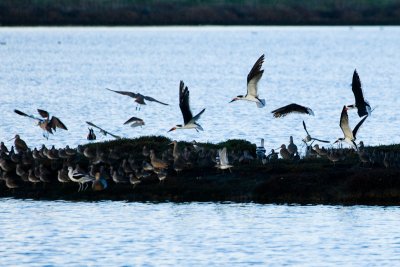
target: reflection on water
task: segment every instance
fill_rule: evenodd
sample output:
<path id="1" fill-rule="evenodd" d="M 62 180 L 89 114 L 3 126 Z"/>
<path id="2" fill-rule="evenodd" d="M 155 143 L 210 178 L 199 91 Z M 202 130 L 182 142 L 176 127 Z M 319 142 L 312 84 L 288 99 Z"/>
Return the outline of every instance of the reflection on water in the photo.
<path id="1" fill-rule="evenodd" d="M 265 265 L 361 266 L 379 265 L 394 266 L 400 260 L 399 207 L 286 206 L 280 205 L 198 203 L 184 204 L 160 203 L 88 202 L 38 201 L 3 199 L 0 203 L 1 246 L 0 255 L 2 265 L 27 265 L 31 266 L 54 265 L 101 265 L 116 266 L 127 265 L 184 266 L 229 265 L 243 266 L 252 265 Z"/>
<path id="2" fill-rule="evenodd" d="M 91 121 L 115 134 L 127 137 L 135 137 L 143 135 L 164 135 L 173 139 L 218 142 L 230 138 L 243 138 L 257 143 L 259 137 L 265 138 L 267 150 L 287 142 L 292 134 L 298 146 L 305 135 L 301 121 L 305 120 L 312 136 L 323 139 L 334 140 L 342 135 L 339 125 L 340 112 L 344 104 L 352 104 L 354 100 L 350 86 L 353 72 L 356 67 L 361 79 L 366 98 L 376 110 L 359 131 L 357 138 L 367 144 L 386 144 L 400 141 L 398 129 L 393 126 L 400 116 L 398 86 L 400 79 L 398 72 L 400 27 L 197 27 L 91 28 L 40 28 L 0 28 L 0 39 L 7 44 L 0 47 L 0 93 L 2 98 L 0 132 L 1 139 L 6 140 L 18 133 L 32 146 L 49 145 L 64 146 L 68 144 L 74 146 L 86 142 L 87 128 L 85 121 Z M 180 79 L 190 88 L 192 111 L 196 113 L 206 108 L 200 122 L 205 131 L 198 133 L 193 130 L 166 132 L 174 125 L 182 122 L 178 101 L 178 88 Z M 258 109 L 254 103 L 239 101 L 227 104 L 235 95 L 246 94 L 246 76 L 256 59 L 265 52 L 264 74 L 259 85 L 260 97 L 266 99 L 266 108 Z M 37 108 L 45 109 L 61 119 L 70 128 L 68 132 L 60 130 L 47 141 L 42 137 L 40 129 L 34 126 L 34 122 L 13 113 L 14 108 L 33 114 Z M 293 102 L 309 106 L 315 111 L 315 117 L 295 115 L 275 120 L 269 111 Z M 171 105 L 167 106 L 150 103 L 139 111 L 135 111 L 136 104 L 128 97 L 105 90 L 105 88 L 138 92 L 149 95 Z M 143 118 L 147 124 L 143 127 L 132 128 L 122 124 L 132 116 Z M 354 126 L 359 120 L 355 111 L 350 113 L 350 124 Z"/>

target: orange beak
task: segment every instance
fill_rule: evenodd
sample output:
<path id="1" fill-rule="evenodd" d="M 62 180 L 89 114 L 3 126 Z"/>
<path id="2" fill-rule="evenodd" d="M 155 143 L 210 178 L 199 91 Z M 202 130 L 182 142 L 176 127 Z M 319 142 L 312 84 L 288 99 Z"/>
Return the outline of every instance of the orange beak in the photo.
<path id="1" fill-rule="evenodd" d="M 174 127 L 172 128 L 167 132 L 170 132 L 176 130 L 176 127 Z"/>

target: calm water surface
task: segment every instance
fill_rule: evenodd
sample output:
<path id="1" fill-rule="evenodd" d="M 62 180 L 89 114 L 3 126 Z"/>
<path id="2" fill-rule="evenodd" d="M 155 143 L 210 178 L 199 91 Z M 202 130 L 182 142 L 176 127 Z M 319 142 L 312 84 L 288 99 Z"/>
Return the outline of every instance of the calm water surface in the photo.
<path id="1" fill-rule="evenodd" d="M 110 266 L 133 265 L 176 266 L 246 266 L 250 265 L 275 266 L 293 265 L 322 266 L 396 266 L 400 260 L 400 207 L 287 206 L 282 205 L 196 203 L 191 204 L 102 202 L 93 203 L 81 202 L 55 202 L 3 199 L 0 202 L 0 265 L 5 266 L 27 265 L 32 266 L 55 265 L 92 266 L 105 265 Z"/>
<path id="2" fill-rule="evenodd" d="M 111 28 L 40 28 L 0 28 L 0 82 L 1 106 L 0 139 L 6 140 L 18 133 L 32 146 L 38 146 L 43 143 L 60 147 L 68 144 L 73 146 L 86 142 L 87 128 L 85 121 L 91 121 L 123 137 L 135 137 L 143 135 L 164 135 L 173 139 L 218 142 L 231 138 L 243 138 L 255 143 L 259 137 L 265 138 L 268 149 L 287 142 L 292 134 L 298 145 L 305 135 L 301 121 L 305 120 L 313 136 L 333 141 L 343 135 L 338 125 L 342 105 L 354 103 L 351 87 L 352 72 L 357 69 L 362 81 L 366 98 L 376 110 L 359 131 L 359 139 L 370 145 L 400 142 L 399 109 L 400 27 L 187 27 Z M 184 81 L 190 89 L 192 110 L 195 114 L 205 107 L 205 112 L 200 121 L 205 131 L 198 134 L 195 130 L 167 132 L 174 125 L 182 122 L 178 101 L 179 80 Z M 264 75 L 259 84 L 260 96 L 266 99 L 266 108 L 258 109 L 254 103 L 244 102 L 227 103 L 235 96 L 246 93 L 246 76 L 256 59 L 265 52 Z M 70 131 L 59 131 L 47 141 L 42 137 L 40 128 L 34 126 L 34 122 L 13 113 L 14 108 L 33 114 L 37 108 L 43 108 L 62 119 Z M 130 98 L 107 91 L 106 87 L 117 90 L 138 91 L 171 104 L 167 107 L 151 102 L 138 113 L 135 109 L 135 104 Z M 295 115 L 280 119 L 274 119 L 269 111 L 293 102 L 309 106 L 315 111 L 315 117 Z M 122 124 L 132 116 L 142 117 L 147 124 L 142 128 L 132 128 Z M 350 112 L 350 124 L 354 126 L 359 119 L 355 112 Z"/>

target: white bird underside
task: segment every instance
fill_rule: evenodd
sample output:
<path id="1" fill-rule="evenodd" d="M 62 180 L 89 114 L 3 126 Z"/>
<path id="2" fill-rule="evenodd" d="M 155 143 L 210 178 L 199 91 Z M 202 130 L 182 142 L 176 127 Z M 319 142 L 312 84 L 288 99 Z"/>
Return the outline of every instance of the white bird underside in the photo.
<path id="1" fill-rule="evenodd" d="M 232 167 L 234 167 L 233 166 L 229 164 L 229 161 L 227 155 L 227 150 L 225 146 L 223 149 L 218 150 L 219 158 L 220 162 L 216 167 L 220 169 L 228 169 Z"/>

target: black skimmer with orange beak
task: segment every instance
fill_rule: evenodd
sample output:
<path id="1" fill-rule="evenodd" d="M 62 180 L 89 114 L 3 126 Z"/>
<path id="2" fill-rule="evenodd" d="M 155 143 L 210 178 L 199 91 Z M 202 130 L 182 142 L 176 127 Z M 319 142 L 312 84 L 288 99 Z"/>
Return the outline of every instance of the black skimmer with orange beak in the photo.
<path id="1" fill-rule="evenodd" d="M 239 100 L 245 100 L 257 103 L 257 107 L 261 108 L 265 106 L 265 99 L 261 99 L 259 98 L 258 89 L 258 83 L 261 78 L 263 74 L 264 70 L 261 70 L 262 65 L 264 61 L 264 53 L 256 62 L 253 66 L 247 77 L 247 93 L 245 96 L 241 95 L 239 95 L 231 100 L 230 103 Z"/>
<path id="2" fill-rule="evenodd" d="M 344 136 L 344 138 L 339 138 L 333 143 L 336 143 L 340 141 L 344 141 L 351 145 L 353 147 L 357 149 L 357 144 L 355 143 L 357 131 L 361 126 L 368 116 L 366 116 L 355 126 L 353 130 L 350 129 L 347 111 L 348 107 L 344 106 L 341 113 L 340 122 L 340 128 L 342 129 Z"/>
<path id="3" fill-rule="evenodd" d="M 364 99 L 361 83 L 359 76 L 356 70 L 354 70 L 352 81 L 352 89 L 355 99 L 355 104 L 349 105 L 347 105 L 347 108 L 350 109 L 357 108 L 357 110 L 359 117 L 362 117 L 366 115 L 370 116 L 372 111 L 370 106 L 368 102 Z"/>
<path id="4" fill-rule="evenodd" d="M 177 125 L 169 130 L 168 132 L 173 131 L 177 129 L 196 129 L 196 131 L 200 131 L 199 130 L 203 131 L 203 129 L 200 124 L 196 122 L 204 112 L 205 108 L 201 111 L 195 116 L 193 116 L 191 110 L 190 111 L 189 98 L 189 92 L 188 87 L 184 85 L 183 81 L 180 81 L 179 96 L 179 104 L 182 114 L 184 120 L 184 124 L 182 126 L 181 124 Z"/>

